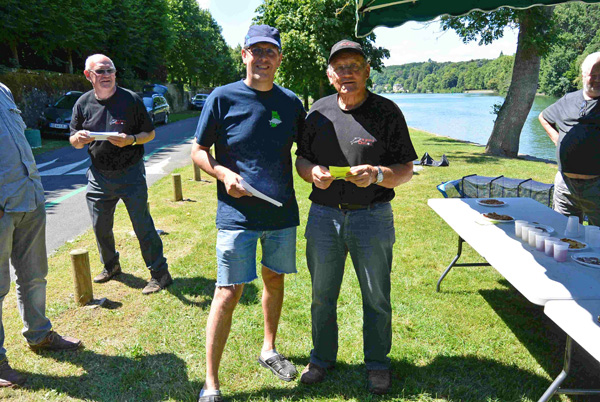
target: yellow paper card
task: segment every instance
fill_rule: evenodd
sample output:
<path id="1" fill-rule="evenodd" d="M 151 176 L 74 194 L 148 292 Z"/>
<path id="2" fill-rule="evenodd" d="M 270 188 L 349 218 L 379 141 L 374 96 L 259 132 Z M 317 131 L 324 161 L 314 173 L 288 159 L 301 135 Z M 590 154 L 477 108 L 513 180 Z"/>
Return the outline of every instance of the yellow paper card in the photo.
<path id="1" fill-rule="evenodd" d="M 336 179 L 344 179 L 349 172 L 351 167 L 347 166 L 343 167 L 334 166 L 330 166 L 329 169 L 331 175 Z"/>

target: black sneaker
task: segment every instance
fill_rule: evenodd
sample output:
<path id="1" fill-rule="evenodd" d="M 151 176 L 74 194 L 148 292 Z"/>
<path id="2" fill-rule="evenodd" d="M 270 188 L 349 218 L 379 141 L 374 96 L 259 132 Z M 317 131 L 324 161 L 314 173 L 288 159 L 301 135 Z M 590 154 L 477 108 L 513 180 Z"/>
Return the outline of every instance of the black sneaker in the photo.
<path id="1" fill-rule="evenodd" d="M 115 276 L 120 274 L 122 271 L 120 266 L 117 262 L 111 270 L 109 270 L 106 268 L 92 280 L 96 283 L 103 283 L 108 281 Z"/>
<path id="2" fill-rule="evenodd" d="M 167 287 L 173 283 L 173 281 L 168 271 L 158 279 L 153 277 L 144 288 L 141 293 L 145 295 L 155 293 Z"/>

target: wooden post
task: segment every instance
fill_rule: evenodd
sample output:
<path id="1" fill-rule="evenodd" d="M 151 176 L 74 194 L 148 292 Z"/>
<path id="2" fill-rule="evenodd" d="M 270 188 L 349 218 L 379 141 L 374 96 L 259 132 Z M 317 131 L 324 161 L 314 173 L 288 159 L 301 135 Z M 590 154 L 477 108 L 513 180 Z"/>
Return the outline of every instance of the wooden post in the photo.
<path id="1" fill-rule="evenodd" d="M 197 181 L 202 181 L 201 175 L 201 171 L 198 165 L 196 165 L 193 161 L 194 173 L 194 180 Z"/>
<path id="2" fill-rule="evenodd" d="M 181 176 L 180 174 L 172 174 L 173 181 L 174 201 L 182 201 L 183 199 L 182 191 Z"/>
<path id="3" fill-rule="evenodd" d="M 81 306 L 85 305 L 93 299 L 93 291 L 90 270 L 89 257 L 87 249 L 77 249 L 70 252 L 72 265 L 72 269 L 75 291 L 74 296 L 75 302 Z"/>

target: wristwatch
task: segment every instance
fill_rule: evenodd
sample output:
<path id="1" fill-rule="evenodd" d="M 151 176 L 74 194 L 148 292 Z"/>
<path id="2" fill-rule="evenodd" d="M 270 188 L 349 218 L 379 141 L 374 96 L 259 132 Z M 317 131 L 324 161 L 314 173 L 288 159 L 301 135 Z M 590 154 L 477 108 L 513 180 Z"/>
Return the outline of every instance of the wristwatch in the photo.
<path id="1" fill-rule="evenodd" d="M 377 166 L 378 171 L 377 176 L 376 183 L 381 183 L 383 181 L 384 177 L 383 172 L 380 166 Z"/>
<path id="2" fill-rule="evenodd" d="M 131 145 L 132 146 L 136 145 L 137 143 L 137 139 L 135 135 L 133 135 L 133 141 Z"/>

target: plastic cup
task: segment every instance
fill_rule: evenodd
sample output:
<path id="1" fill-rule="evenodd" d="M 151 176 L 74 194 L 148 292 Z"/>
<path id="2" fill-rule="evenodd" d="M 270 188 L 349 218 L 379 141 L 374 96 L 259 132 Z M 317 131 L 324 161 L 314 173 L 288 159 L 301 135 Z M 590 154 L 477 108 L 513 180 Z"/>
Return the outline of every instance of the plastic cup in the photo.
<path id="1" fill-rule="evenodd" d="M 554 253 L 554 243 L 559 241 L 559 239 L 554 237 L 546 237 L 544 242 L 545 244 L 545 248 L 544 250 L 546 255 L 553 257 Z"/>
<path id="2" fill-rule="evenodd" d="M 585 226 L 585 242 L 588 243 L 590 242 L 590 233 L 593 231 L 599 231 L 600 229 L 600 227 L 591 225 L 587 225 L 589 226 Z"/>
<path id="3" fill-rule="evenodd" d="M 528 242 L 529 246 L 534 247 L 536 247 L 536 236 L 539 234 L 543 233 L 543 231 L 541 229 L 531 228 L 529 230 L 528 238 Z"/>
<path id="4" fill-rule="evenodd" d="M 554 243 L 554 259 L 558 262 L 565 262 L 567 259 L 568 250 L 569 244 L 565 242 L 559 241 Z"/>
<path id="5" fill-rule="evenodd" d="M 565 236 L 570 237 L 577 237 L 579 234 L 579 218 L 576 216 L 569 216 L 568 219 L 566 229 L 564 233 Z"/>
<path id="6" fill-rule="evenodd" d="M 596 249 L 600 248 L 600 230 L 593 230 L 589 232 L 589 235 L 586 231 L 586 242 L 591 248 Z"/>
<path id="7" fill-rule="evenodd" d="M 539 251 L 544 252 L 545 250 L 545 239 L 549 237 L 550 236 L 547 232 L 536 233 L 536 250 Z"/>
<path id="8" fill-rule="evenodd" d="M 523 224 L 527 224 L 529 222 L 522 220 L 515 220 L 515 235 L 517 238 L 521 238 L 521 229 Z"/>
<path id="9" fill-rule="evenodd" d="M 529 230 L 533 228 L 534 228 L 534 226 L 529 224 L 523 224 L 521 227 L 521 237 L 522 241 L 527 243 L 528 242 Z"/>

